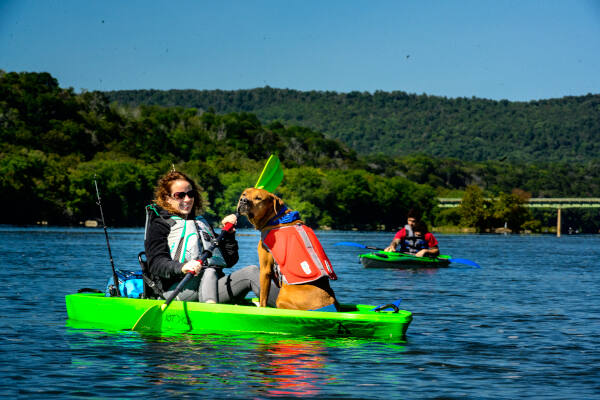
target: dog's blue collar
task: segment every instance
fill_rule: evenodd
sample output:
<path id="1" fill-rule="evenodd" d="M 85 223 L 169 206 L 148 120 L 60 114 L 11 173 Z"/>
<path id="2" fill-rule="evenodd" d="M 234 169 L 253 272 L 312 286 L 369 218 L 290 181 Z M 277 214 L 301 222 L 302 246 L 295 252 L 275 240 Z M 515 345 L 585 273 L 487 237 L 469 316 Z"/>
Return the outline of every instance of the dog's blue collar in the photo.
<path id="1" fill-rule="evenodd" d="M 296 221 L 300 219 L 299 211 L 293 211 L 286 214 L 287 209 L 288 210 L 287 206 L 284 205 L 280 210 L 277 215 L 268 222 L 266 226 L 288 223 Z"/>

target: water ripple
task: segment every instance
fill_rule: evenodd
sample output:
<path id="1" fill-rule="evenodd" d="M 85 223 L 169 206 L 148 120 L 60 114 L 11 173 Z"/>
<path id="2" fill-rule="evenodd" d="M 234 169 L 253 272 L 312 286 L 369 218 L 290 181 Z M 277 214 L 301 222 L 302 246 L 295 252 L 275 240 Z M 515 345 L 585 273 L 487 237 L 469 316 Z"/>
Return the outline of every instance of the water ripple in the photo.
<path id="1" fill-rule="evenodd" d="M 359 249 L 333 245 L 342 240 L 383 247 L 390 241 L 391 233 L 317 231 L 340 279 L 331 283 L 341 302 L 379 304 L 402 298 L 401 306 L 414 312 L 406 343 L 391 344 L 353 340 L 315 339 L 266 335 L 184 335 L 176 337 L 142 336 L 130 331 L 79 330 L 67 327 L 64 296 L 82 287 L 103 288 L 111 272 L 102 229 L 0 227 L 0 260 L 4 289 L 0 294 L 0 351 L 4 362 L 0 364 L 0 395 L 4 398 L 115 398 L 132 399 L 144 397 L 181 398 L 258 398 L 279 397 L 376 398 L 512 399 L 516 398 L 581 399 L 598 398 L 600 358 L 600 300 L 596 284 L 600 281 L 600 236 L 555 237 L 550 236 L 438 235 L 442 251 L 456 257 L 471 259 L 483 266 L 480 270 L 457 265 L 446 269 L 408 270 L 365 270 L 358 262 Z M 137 269 L 137 253 L 142 249 L 143 233 L 141 229 L 111 230 L 111 245 L 116 266 L 125 269 Z M 254 231 L 240 231 L 240 266 L 259 263 L 255 252 L 258 237 Z"/>

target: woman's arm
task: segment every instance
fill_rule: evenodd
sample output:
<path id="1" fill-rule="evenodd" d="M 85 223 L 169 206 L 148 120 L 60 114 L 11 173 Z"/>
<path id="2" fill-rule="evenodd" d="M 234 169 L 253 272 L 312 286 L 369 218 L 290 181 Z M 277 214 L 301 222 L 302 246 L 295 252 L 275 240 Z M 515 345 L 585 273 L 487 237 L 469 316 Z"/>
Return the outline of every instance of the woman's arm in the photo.
<path id="1" fill-rule="evenodd" d="M 170 229 L 168 225 L 161 222 L 155 218 L 151 223 L 148 229 L 147 236 L 145 243 L 145 250 L 148 263 L 149 272 L 154 275 L 163 278 L 171 278 L 184 275 L 181 269 L 183 264 L 177 261 L 172 261 L 167 240 Z"/>
<path id="2" fill-rule="evenodd" d="M 239 250 L 237 241 L 235 237 L 235 232 L 228 232 L 224 234 L 223 239 L 219 247 L 223 256 L 223 257 L 226 262 L 228 267 L 231 267 L 236 264 L 239 259 L 239 255 L 238 250 Z"/>

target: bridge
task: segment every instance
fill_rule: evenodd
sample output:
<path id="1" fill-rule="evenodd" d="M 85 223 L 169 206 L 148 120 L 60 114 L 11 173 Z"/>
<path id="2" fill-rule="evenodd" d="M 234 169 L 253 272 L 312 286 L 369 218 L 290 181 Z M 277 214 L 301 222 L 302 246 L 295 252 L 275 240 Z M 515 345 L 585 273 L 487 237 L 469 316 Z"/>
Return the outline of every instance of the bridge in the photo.
<path id="1" fill-rule="evenodd" d="M 534 208 L 548 208 L 557 210 L 557 236 L 560 236 L 561 228 L 561 210 L 568 208 L 600 208 L 600 198 L 530 198 L 526 204 L 527 207 Z M 438 206 L 444 208 L 458 207 L 463 199 L 459 198 L 438 198 Z M 486 198 L 486 200 L 493 200 L 490 198 Z"/>

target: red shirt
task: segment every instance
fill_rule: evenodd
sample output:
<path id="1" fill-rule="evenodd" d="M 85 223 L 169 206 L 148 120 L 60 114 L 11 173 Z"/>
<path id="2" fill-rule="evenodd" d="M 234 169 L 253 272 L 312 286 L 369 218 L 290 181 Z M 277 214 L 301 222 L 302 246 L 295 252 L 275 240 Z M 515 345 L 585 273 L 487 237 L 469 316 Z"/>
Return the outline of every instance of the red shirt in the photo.
<path id="1" fill-rule="evenodd" d="M 434 236 L 433 235 L 433 234 L 429 232 L 425 234 L 424 239 L 427 243 L 430 249 L 431 248 L 438 246 L 438 242 Z M 403 228 L 402 229 L 398 231 L 394 237 L 394 239 L 398 239 L 402 240 L 402 239 L 406 238 L 406 230 L 407 229 Z"/>

